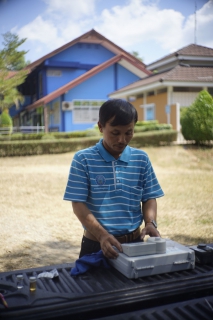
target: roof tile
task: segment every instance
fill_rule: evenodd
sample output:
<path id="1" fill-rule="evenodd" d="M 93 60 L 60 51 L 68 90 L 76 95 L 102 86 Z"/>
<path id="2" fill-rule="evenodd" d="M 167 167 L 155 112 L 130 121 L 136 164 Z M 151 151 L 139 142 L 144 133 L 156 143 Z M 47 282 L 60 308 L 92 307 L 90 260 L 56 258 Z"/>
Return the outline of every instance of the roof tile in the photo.
<path id="1" fill-rule="evenodd" d="M 184 47 L 180 49 L 153 62 L 148 65 L 150 66 L 153 64 L 160 63 L 158 62 L 164 61 L 173 57 L 181 55 L 188 56 L 207 57 L 213 57 L 213 49 L 199 45 L 195 44 L 191 44 L 189 45 Z"/>
<path id="2" fill-rule="evenodd" d="M 110 94 L 124 92 L 128 90 L 129 90 L 141 87 L 157 82 L 169 81 L 192 82 L 212 82 L 212 87 L 213 85 L 213 67 L 188 67 L 179 65 L 174 68 L 170 70 L 165 72 L 159 73 L 149 76 L 122 88 Z"/>

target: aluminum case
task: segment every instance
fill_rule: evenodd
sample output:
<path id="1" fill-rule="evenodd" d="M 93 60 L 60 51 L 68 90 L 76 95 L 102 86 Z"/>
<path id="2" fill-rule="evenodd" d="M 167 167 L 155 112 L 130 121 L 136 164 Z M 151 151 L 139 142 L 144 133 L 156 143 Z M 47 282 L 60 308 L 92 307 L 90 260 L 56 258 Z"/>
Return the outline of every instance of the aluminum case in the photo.
<path id="1" fill-rule="evenodd" d="M 131 279 L 136 279 L 140 277 L 155 275 L 183 270 L 191 269 L 195 269 L 195 254 L 193 250 L 178 243 L 169 239 L 162 239 L 160 242 L 158 238 L 152 237 L 147 240 L 147 248 L 148 249 L 144 250 L 146 243 L 135 243 L 122 245 L 124 253 L 119 253 L 118 259 L 109 259 L 109 263 L 116 269 L 128 278 Z M 162 252 L 162 247 L 164 241 L 165 245 L 165 253 L 154 253 L 149 254 L 150 243 L 156 243 L 156 252 Z M 138 252 L 144 252 L 147 254 L 138 255 Z M 161 244 L 160 251 L 158 247 L 159 242 Z M 151 251 L 153 252 L 153 247 L 150 247 Z M 131 256 L 133 252 L 136 256 Z M 144 249 L 140 249 L 140 244 L 141 246 Z"/>

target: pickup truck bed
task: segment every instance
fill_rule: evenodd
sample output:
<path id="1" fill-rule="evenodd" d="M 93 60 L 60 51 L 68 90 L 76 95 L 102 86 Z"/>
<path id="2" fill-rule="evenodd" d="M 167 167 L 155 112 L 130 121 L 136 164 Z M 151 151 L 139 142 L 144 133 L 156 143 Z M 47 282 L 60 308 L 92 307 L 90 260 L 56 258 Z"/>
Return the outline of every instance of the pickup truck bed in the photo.
<path id="1" fill-rule="evenodd" d="M 134 279 L 129 279 L 112 267 L 110 269 L 100 268 L 94 268 L 82 275 L 71 277 L 70 271 L 74 264 L 53 265 L 46 267 L 12 271 L 0 273 L 0 291 L 4 296 L 8 304 L 7 310 L 0 301 L 0 319 L 4 319 L 23 320 L 28 319 L 32 320 L 53 319 L 122 319 L 148 319 L 152 320 L 167 319 L 190 319 L 194 320 L 199 319 L 213 319 L 213 264 L 200 265 L 196 264 L 195 269 L 162 274 Z M 29 287 L 29 276 L 36 276 L 41 272 L 53 270 L 55 267 L 58 271 L 59 277 L 51 279 L 41 278 L 37 279 L 37 288 L 35 292 L 30 292 Z M 23 274 L 24 278 L 24 286 L 21 290 L 16 288 L 16 274 Z"/>

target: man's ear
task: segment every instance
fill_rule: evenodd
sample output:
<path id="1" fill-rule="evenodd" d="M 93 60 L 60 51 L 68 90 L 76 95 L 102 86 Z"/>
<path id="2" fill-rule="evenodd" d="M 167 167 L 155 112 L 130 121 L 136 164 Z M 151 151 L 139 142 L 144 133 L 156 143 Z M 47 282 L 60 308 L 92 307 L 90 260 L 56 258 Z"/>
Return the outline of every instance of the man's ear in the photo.
<path id="1" fill-rule="evenodd" d="M 100 132 L 102 133 L 102 126 L 100 122 L 98 120 L 98 127 Z"/>

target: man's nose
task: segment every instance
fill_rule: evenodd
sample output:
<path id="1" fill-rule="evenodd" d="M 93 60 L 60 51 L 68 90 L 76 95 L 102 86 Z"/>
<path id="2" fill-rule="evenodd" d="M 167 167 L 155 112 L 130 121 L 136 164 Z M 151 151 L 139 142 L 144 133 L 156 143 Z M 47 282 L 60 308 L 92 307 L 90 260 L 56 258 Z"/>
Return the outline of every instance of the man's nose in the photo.
<path id="1" fill-rule="evenodd" d="M 126 143 L 126 139 L 125 135 L 119 135 L 119 143 L 125 144 Z"/>

